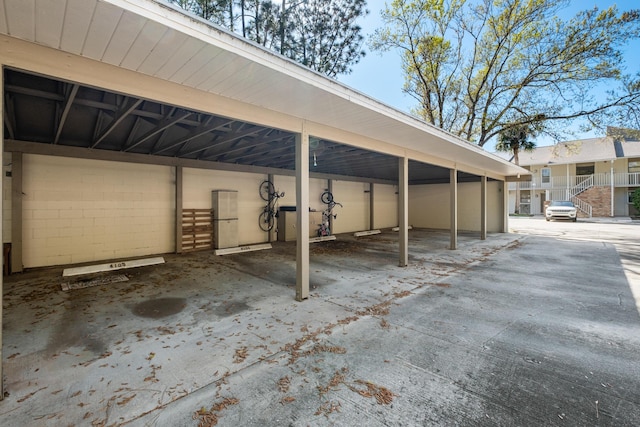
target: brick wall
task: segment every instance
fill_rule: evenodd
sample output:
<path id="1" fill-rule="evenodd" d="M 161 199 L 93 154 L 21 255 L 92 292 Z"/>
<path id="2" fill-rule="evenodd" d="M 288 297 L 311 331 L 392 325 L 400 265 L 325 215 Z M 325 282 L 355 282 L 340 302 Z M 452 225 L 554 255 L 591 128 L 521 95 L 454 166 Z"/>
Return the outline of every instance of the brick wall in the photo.
<path id="1" fill-rule="evenodd" d="M 592 217 L 609 217 L 611 214 L 611 187 L 594 186 L 579 194 L 577 197 L 581 200 L 592 205 Z M 582 217 L 586 216 L 579 211 L 579 216 Z"/>

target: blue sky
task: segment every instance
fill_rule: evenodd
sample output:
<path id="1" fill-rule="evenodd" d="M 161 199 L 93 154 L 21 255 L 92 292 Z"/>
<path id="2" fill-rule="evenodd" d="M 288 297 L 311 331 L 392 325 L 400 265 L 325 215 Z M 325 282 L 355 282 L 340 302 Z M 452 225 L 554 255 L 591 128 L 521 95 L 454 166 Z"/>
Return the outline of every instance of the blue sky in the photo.
<path id="1" fill-rule="evenodd" d="M 415 100 L 401 91 L 404 81 L 400 58 L 397 52 L 391 51 L 381 54 L 377 52 L 372 52 L 365 46 L 367 54 L 359 63 L 354 66 L 351 74 L 338 77 L 339 81 L 373 98 L 399 110 L 407 112 L 415 105 Z M 605 9 L 616 3 L 620 12 L 640 7 L 638 0 L 573 0 L 570 8 L 565 11 L 572 17 L 578 10 L 590 8 L 596 6 L 600 9 Z M 376 28 L 381 27 L 380 12 L 389 1 L 381 0 L 368 0 L 368 7 L 370 14 L 360 22 L 364 35 L 369 36 Z M 640 42 L 637 41 L 626 49 L 627 72 L 632 73 L 640 69 Z M 535 142 L 539 145 L 549 145 L 555 142 L 550 139 L 541 139 Z M 579 139 L 594 136 L 593 133 L 576 135 Z M 491 151 L 493 147 L 485 146 L 486 149 Z"/>

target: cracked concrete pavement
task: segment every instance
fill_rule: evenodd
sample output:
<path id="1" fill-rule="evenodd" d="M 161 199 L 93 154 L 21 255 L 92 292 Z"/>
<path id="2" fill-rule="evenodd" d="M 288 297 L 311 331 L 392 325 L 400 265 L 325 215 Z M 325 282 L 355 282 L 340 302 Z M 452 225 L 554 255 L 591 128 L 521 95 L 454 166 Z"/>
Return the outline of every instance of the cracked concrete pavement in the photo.
<path id="1" fill-rule="evenodd" d="M 546 222 L 540 218 L 512 218 L 510 234 L 492 234 L 482 242 L 475 233 L 460 232 L 459 250 L 449 251 L 447 231 L 410 230 L 410 266 L 397 268 L 397 234 L 390 232 L 358 239 L 346 236 L 311 247 L 311 298 L 301 303 L 295 301 L 295 244 L 277 242 L 272 250 L 217 257 L 208 252 L 166 256 L 166 264 L 125 271 L 129 281 L 61 292 L 61 269 L 39 269 L 4 279 L 4 358 L 6 398 L 0 405 L 3 426 L 75 425 L 186 426 L 362 425 L 381 426 L 463 425 L 640 426 L 640 315 L 638 223 Z"/>

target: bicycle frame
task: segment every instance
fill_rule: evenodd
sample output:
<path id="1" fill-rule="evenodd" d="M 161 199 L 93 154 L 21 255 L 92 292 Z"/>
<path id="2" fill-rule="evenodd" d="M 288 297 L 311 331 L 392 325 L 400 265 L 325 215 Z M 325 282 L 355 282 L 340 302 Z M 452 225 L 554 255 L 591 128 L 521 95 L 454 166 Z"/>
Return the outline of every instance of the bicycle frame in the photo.
<path id="1" fill-rule="evenodd" d="M 327 236 L 331 235 L 330 224 L 331 218 L 336 219 L 338 215 L 333 213 L 333 209 L 337 206 L 342 207 L 342 204 L 334 201 L 333 194 L 328 191 L 324 191 L 321 196 L 321 201 L 327 205 L 326 209 L 322 213 L 322 224 L 320 224 L 318 231 L 318 236 Z"/>
<path id="2" fill-rule="evenodd" d="M 267 180 L 262 182 L 259 188 L 260 197 L 267 202 L 262 212 L 259 216 L 258 222 L 261 229 L 266 232 L 272 230 L 275 224 L 275 220 L 278 216 L 277 204 L 279 198 L 284 197 L 285 192 L 277 192 L 274 187 L 274 184 Z"/>

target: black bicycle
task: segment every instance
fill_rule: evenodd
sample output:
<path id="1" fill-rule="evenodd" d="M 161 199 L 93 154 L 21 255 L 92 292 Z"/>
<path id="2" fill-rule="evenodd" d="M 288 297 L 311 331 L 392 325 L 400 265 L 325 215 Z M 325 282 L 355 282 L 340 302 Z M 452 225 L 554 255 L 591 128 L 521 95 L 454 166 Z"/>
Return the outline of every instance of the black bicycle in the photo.
<path id="1" fill-rule="evenodd" d="M 273 229 L 275 223 L 275 219 L 278 215 L 277 203 L 279 198 L 284 197 L 285 193 L 283 192 L 277 192 L 272 182 L 265 180 L 260 185 L 259 189 L 260 197 L 267 202 L 262 212 L 259 216 L 259 226 L 263 231 L 267 232 Z"/>
<path id="2" fill-rule="evenodd" d="M 333 209 L 337 206 L 343 207 L 343 205 L 335 201 L 331 192 L 325 191 L 321 196 L 321 201 L 328 206 L 326 208 L 322 213 L 322 224 L 320 224 L 318 231 L 318 237 L 327 236 L 331 235 L 329 224 L 331 218 L 336 219 L 338 215 L 333 213 Z"/>

